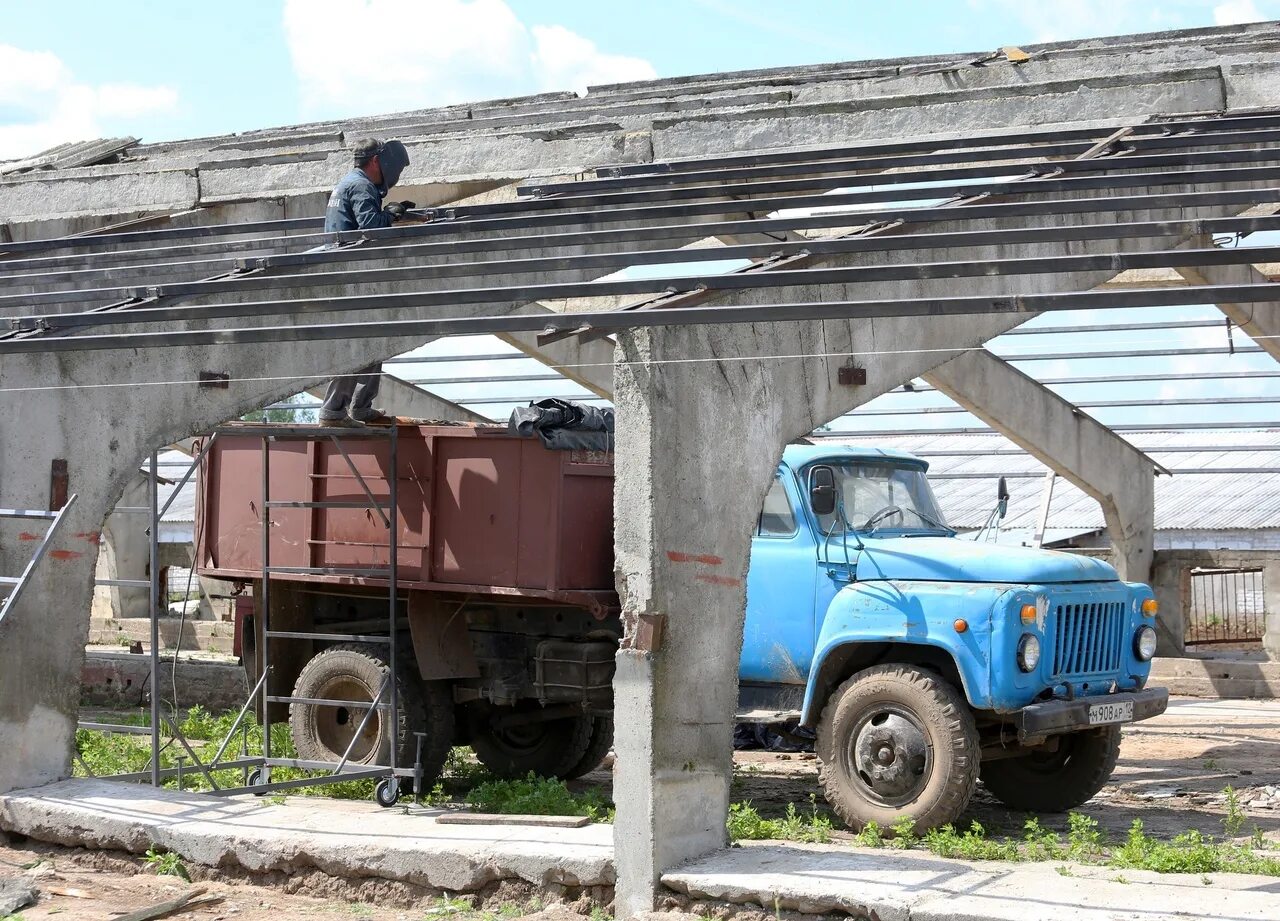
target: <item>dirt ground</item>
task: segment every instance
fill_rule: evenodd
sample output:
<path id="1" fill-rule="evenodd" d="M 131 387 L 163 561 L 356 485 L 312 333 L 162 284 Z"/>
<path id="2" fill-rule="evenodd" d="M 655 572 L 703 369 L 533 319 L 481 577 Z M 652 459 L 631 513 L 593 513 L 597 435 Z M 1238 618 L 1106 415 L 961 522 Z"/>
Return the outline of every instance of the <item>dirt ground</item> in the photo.
<path id="1" fill-rule="evenodd" d="M 198 898 L 210 900 L 163 916 L 192 921 L 286 921 L 293 918 L 350 919 L 372 921 L 587 921 L 593 906 L 583 901 L 570 905 L 540 896 L 525 884 L 495 885 L 480 898 L 424 895 L 384 881 L 343 881 L 316 872 L 291 877 L 251 878 L 190 866 L 191 882 L 172 875 L 160 875 L 141 858 L 117 852 L 97 852 L 28 842 L 0 844 L 0 878 L 28 877 L 41 892 L 37 903 L 1 920 L 106 921 L 204 889 Z"/>

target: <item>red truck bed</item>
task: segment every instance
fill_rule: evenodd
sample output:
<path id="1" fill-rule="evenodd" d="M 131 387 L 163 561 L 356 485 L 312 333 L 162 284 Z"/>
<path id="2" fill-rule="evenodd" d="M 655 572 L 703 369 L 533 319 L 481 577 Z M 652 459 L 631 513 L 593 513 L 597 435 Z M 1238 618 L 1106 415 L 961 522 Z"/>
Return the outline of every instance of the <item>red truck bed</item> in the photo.
<path id="1" fill-rule="evenodd" d="M 403 588 L 549 597 L 583 604 L 585 595 L 613 594 L 612 522 L 613 456 L 604 453 L 550 451 L 537 440 L 507 435 L 505 428 L 403 424 L 397 430 L 398 584 Z M 316 427 L 315 436 L 266 441 L 251 423 L 220 431 L 203 466 L 196 517 L 197 559 L 201 574 L 234 581 L 261 579 L 261 522 L 264 450 L 269 450 L 271 502 L 366 502 L 366 495 L 327 429 Z M 271 567 L 386 567 L 389 554 L 388 532 L 376 510 L 363 508 L 271 508 Z M 391 438 L 345 431 L 339 441 L 379 503 L 388 501 Z M 376 578 L 314 573 L 272 574 L 273 579 L 367 585 L 387 584 Z"/>

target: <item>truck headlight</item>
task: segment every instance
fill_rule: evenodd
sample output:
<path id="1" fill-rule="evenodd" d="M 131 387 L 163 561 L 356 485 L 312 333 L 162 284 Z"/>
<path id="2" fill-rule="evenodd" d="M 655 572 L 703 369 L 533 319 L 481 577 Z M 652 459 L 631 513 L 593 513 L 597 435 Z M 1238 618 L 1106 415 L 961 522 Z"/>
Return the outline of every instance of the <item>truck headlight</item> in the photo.
<path id="1" fill-rule="evenodd" d="M 1022 672 L 1029 673 L 1035 670 L 1039 662 L 1041 654 L 1041 646 L 1039 638 L 1033 634 L 1028 633 L 1021 636 L 1017 649 L 1017 663 Z"/>
<path id="2" fill-rule="evenodd" d="M 1155 629 L 1148 625 L 1141 625 L 1135 633 L 1134 638 L 1134 652 L 1138 660 L 1143 662 L 1151 660 L 1156 653 L 1157 639 Z"/>

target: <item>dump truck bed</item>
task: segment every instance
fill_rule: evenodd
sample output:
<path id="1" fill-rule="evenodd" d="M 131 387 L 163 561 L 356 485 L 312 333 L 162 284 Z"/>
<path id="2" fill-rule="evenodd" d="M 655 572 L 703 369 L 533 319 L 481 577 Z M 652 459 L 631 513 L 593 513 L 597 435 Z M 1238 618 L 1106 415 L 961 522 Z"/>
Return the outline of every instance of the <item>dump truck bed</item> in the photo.
<path id="1" fill-rule="evenodd" d="M 539 440 L 512 436 L 500 427 L 411 424 L 399 421 L 394 447 L 397 489 L 398 583 L 401 588 L 549 598 L 596 607 L 613 597 L 612 453 L 547 450 Z M 266 438 L 270 426 L 245 423 L 220 429 L 201 469 L 196 523 L 198 568 L 203 575 L 239 582 L 262 579 L 264 466 L 269 470 L 271 579 L 371 586 L 388 585 L 388 578 L 331 571 L 346 569 L 384 569 L 389 561 L 389 531 L 364 489 L 380 504 L 388 503 L 393 438 L 379 431 L 290 428 L 303 434 Z M 324 502 L 362 507 L 323 507 Z M 280 573 L 279 568 L 313 571 Z"/>

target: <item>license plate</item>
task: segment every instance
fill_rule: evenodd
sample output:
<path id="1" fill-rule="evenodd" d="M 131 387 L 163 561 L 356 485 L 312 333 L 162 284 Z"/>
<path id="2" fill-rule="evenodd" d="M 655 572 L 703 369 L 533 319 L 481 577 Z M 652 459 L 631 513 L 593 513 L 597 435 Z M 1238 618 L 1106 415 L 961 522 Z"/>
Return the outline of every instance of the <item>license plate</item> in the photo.
<path id="1" fill-rule="evenodd" d="M 1134 706 L 1132 701 L 1122 701 L 1092 704 L 1088 707 L 1088 724 L 1095 725 L 1133 721 Z"/>

